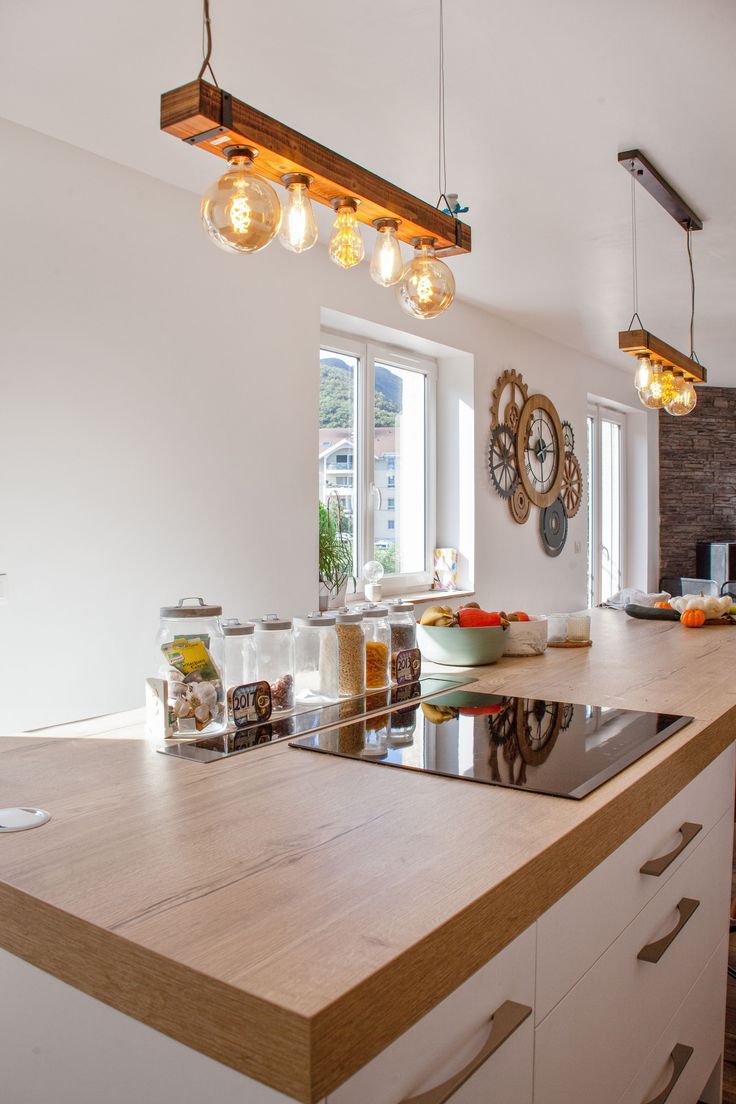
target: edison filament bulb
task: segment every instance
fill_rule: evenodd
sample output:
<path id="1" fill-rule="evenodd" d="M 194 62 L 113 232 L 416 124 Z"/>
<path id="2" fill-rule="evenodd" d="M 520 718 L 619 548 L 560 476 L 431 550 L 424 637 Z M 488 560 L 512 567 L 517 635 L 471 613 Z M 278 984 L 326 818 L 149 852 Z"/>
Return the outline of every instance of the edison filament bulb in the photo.
<path id="1" fill-rule="evenodd" d="M 450 306 L 455 296 L 455 283 L 453 275 L 449 267 L 435 256 L 435 238 L 426 237 L 415 240 L 415 256 L 406 267 L 397 288 L 398 299 L 404 310 L 415 317 L 427 319 L 436 317 Z"/>
<path id="2" fill-rule="evenodd" d="M 638 363 L 635 375 L 635 385 L 638 391 L 640 391 L 648 387 L 652 379 L 652 364 L 651 359 L 648 354 L 638 356 Z"/>
<path id="3" fill-rule="evenodd" d="M 399 220 L 392 218 L 380 218 L 372 222 L 378 232 L 370 266 L 370 274 L 373 280 L 380 285 L 386 287 L 394 285 L 400 280 L 403 273 L 403 261 L 398 240 L 395 235 L 399 225 Z"/>
<path id="4" fill-rule="evenodd" d="M 651 381 L 648 386 L 639 391 L 639 398 L 643 405 L 650 409 L 662 409 L 675 397 L 678 388 L 671 368 L 664 369 L 661 363 L 653 365 Z"/>
<path id="5" fill-rule="evenodd" d="M 330 202 L 337 213 L 333 224 L 332 233 L 329 244 L 329 254 L 332 261 L 347 270 L 360 263 L 364 256 L 364 246 L 359 230 L 356 214 L 358 200 L 351 197 L 337 197 Z"/>
<path id="6" fill-rule="evenodd" d="M 228 170 L 207 190 L 202 199 L 200 212 L 203 225 L 214 242 L 228 252 L 245 253 L 257 252 L 268 245 L 279 230 L 282 216 L 281 207 L 276 191 L 267 181 L 255 174 L 253 164 L 257 151 L 247 147 L 230 147 L 224 151 L 228 161 Z"/>
<path id="7" fill-rule="evenodd" d="M 677 393 L 665 407 L 668 413 L 674 416 L 683 416 L 690 413 L 695 407 L 697 403 L 697 393 L 692 381 L 684 378 L 684 375 Z"/>
<path id="8" fill-rule="evenodd" d="M 304 173 L 288 173 L 280 179 L 287 191 L 287 196 L 279 236 L 281 243 L 292 252 L 301 253 L 311 248 L 317 241 L 318 229 L 309 193 L 312 178 Z"/>

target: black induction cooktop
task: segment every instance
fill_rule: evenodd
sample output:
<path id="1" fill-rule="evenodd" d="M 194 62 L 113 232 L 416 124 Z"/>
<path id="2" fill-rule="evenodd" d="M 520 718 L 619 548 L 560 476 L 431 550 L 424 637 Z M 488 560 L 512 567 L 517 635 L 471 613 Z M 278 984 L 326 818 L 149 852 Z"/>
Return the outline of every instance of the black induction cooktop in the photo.
<path id="1" fill-rule="evenodd" d="M 687 717 L 586 704 L 501 696 L 458 690 L 377 716 L 306 735 L 292 741 L 289 746 L 387 766 L 580 800 L 693 720 Z"/>

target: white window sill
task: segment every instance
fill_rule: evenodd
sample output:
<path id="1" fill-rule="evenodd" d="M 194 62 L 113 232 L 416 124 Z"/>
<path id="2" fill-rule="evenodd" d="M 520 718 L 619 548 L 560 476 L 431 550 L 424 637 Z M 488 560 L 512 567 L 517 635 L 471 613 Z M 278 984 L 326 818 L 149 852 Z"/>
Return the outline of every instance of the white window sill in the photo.
<path id="1" fill-rule="evenodd" d="M 409 590 L 404 591 L 400 594 L 383 596 L 381 601 L 389 601 L 393 598 L 401 597 L 417 605 L 429 603 L 439 603 L 443 600 L 450 601 L 474 596 L 475 591 L 470 589 L 444 590 L 425 590 L 413 592 Z M 354 595 L 347 599 L 348 606 L 366 603 L 366 599 L 361 595 Z"/>

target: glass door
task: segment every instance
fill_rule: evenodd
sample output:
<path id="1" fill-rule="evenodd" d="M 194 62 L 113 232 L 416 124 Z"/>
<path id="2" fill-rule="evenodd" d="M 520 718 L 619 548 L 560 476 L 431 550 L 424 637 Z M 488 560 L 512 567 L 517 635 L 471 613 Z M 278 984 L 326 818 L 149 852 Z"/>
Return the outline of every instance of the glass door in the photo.
<path id="1" fill-rule="evenodd" d="M 600 406 L 589 408 L 587 423 L 588 469 L 588 600 L 591 605 L 598 605 L 606 601 L 624 586 L 624 474 L 625 414 Z"/>

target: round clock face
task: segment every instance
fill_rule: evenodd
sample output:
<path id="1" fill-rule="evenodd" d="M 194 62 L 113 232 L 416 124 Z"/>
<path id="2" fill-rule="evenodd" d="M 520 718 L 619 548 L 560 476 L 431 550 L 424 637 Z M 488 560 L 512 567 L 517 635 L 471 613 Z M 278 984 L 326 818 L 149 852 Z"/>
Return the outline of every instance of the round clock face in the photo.
<path id="1" fill-rule="evenodd" d="M 533 395 L 528 398 L 520 413 L 517 440 L 517 468 L 522 485 L 529 499 L 540 508 L 549 505 L 558 495 L 563 472 L 564 445 L 559 417 L 553 403 L 543 395 Z"/>

